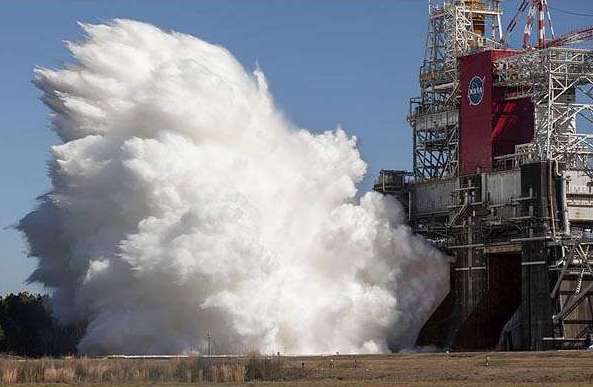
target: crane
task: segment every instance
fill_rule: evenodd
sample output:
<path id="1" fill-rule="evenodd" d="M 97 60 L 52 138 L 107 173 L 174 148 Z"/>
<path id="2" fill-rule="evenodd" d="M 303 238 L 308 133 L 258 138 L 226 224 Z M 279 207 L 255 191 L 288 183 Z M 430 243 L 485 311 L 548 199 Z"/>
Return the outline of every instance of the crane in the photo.
<path id="1" fill-rule="evenodd" d="M 503 38 L 503 42 L 507 41 L 509 35 L 517 26 L 521 15 L 527 13 L 525 27 L 523 32 L 522 45 L 524 49 L 531 48 L 542 48 L 563 46 L 580 42 L 591 39 L 593 39 L 593 26 L 572 31 L 559 37 L 555 36 L 553 25 L 549 9 L 550 9 L 548 0 L 522 0 L 513 18 L 507 27 Z M 533 26 L 533 21 L 537 14 L 538 26 L 537 42 L 535 47 L 531 45 L 531 37 Z M 546 39 L 546 32 L 548 28 L 551 35 L 551 39 Z"/>
<path id="2" fill-rule="evenodd" d="M 570 44 L 578 43 L 587 40 L 593 39 L 593 25 L 582 29 L 572 31 L 564 35 L 554 39 L 545 42 L 544 47 L 553 47 L 564 46 Z"/>
<path id="3" fill-rule="evenodd" d="M 516 13 L 507 27 L 503 40 L 506 41 L 509 35 L 515 28 L 518 24 L 519 19 L 522 14 L 527 11 L 527 18 L 523 34 L 523 48 L 531 48 L 531 37 L 534 19 L 537 13 L 538 23 L 538 28 L 537 43 L 536 47 L 541 48 L 545 47 L 546 37 L 546 21 L 552 37 L 552 39 L 555 39 L 554 31 L 548 5 L 548 0 L 522 0 Z"/>

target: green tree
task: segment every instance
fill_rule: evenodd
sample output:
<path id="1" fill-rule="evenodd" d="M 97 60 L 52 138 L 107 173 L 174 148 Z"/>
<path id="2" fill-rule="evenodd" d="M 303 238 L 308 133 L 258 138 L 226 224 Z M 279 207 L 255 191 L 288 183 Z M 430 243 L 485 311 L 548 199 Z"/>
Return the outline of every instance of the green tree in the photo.
<path id="1" fill-rule="evenodd" d="M 45 353 L 41 345 L 42 340 L 41 333 L 42 329 L 52 325 L 51 317 L 43 306 L 42 297 L 23 292 L 16 295 L 12 294 L 4 298 L 0 315 L 0 324 L 2 325 L 5 337 L 4 342 L 5 351 L 27 356 L 40 356 Z"/>
<path id="2" fill-rule="evenodd" d="M 0 329 L 4 333 L 0 335 L 0 352 L 6 352 L 18 355 L 36 357 L 48 355 L 62 355 L 76 353 L 76 345 L 84 333 L 86 324 L 82 323 L 66 326 L 61 326 L 52 318 L 48 296 L 36 295 L 25 292 L 17 294 L 12 294 L 0 299 Z"/>

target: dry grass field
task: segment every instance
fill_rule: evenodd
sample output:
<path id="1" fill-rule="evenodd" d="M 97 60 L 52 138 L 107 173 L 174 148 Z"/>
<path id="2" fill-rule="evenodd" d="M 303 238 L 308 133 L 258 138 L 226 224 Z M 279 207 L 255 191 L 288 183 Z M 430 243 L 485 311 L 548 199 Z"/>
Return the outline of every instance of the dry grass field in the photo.
<path id="1" fill-rule="evenodd" d="M 395 384 L 414 386 L 446 386 L 450 385 L 481 386 L 579 386 L 593 385 L 593 352 L 577 351 L 551 351 L 535 353 L 489 353 L 413 354 L 306 357 L 265 357 L 209 359 L 199 358 L 158 360 L 118 359 L 0 359 L 0 382 L 6 385 L 17 383 L 21 386 L 49 386 L 70 385 L 99 386 L 112 385 L 125 386 L 166 385 L 170 387 L 194 384 L 207 386 L 212 385 L 243 386 L 247 385 L 316 386 L 386 386 Z"/>

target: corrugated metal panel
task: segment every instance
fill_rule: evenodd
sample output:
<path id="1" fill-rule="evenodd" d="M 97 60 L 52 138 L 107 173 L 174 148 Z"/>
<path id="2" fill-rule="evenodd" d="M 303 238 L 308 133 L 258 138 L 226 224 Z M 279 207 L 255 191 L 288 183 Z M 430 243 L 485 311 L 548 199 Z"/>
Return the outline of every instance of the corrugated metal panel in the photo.
<path id="1" fill-rule="evenodd" d="M 570 221 L 575 221 L 579 222 L 586 221 L 593 221 L 593 180 L 583 171 L 570 170 L 565 173 L 567 183 L 566 188 L 568 211 Z"/>
<path id="2" fill-rule="evenodd" d="M 566 172 L 567 183 L 567 194 L 593 194 L 593 182 L 591 178 L 583 171 L 570 170 Z"/>
<path id="3" fill-rule="evenodd" d="M 441 112 L 429 114 L 423 114 L 416 118 L 416 130 L 425 130 L 435 128 L 440 128 L 452 125 L 457 125 L 459 120 L 459 114 L 458 110 L 450 110 Z"/>
<path id="4" fill-rule="evenodd" d="M 593 221 L 593 208 L 591 207 L 576 207 L 570 206 L 568 207 L 569 219 L 571 221 Z"/>
<path id="5" fill-rule="evenodd" d="M 459 186 L 457 178 L 451 178 L 449 179 L 438 179 L 415 184 L 412 190 L 414 206 L 414 211 L 418 214 L 441 212 L 447 212 L 450 204 L 451 193 Z"/>
<path id="6" fill-rule="evenodd" d="M 513 170 L 499 173 L 485 174 L 486 185 L 486 200 L 491 204 L 501 204 L 510 202 L 511 198 L 517 198 L 521 197 L 521 177 L 520 170 Z"/>

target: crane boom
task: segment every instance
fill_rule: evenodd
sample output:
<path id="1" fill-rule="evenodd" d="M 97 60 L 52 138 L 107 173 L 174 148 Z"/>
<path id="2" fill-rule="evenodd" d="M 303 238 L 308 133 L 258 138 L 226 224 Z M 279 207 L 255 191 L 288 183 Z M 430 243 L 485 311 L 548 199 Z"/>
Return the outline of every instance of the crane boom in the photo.
<path id="1" fill-rule="evenodd" d="M 544 47 L 555 47 L 567 45 L 572 44 L 591 39 L 593 39 L 593 26 L 589 26 L 589 27 L 577 30 L 564 35 L 546 42 Z"/>

